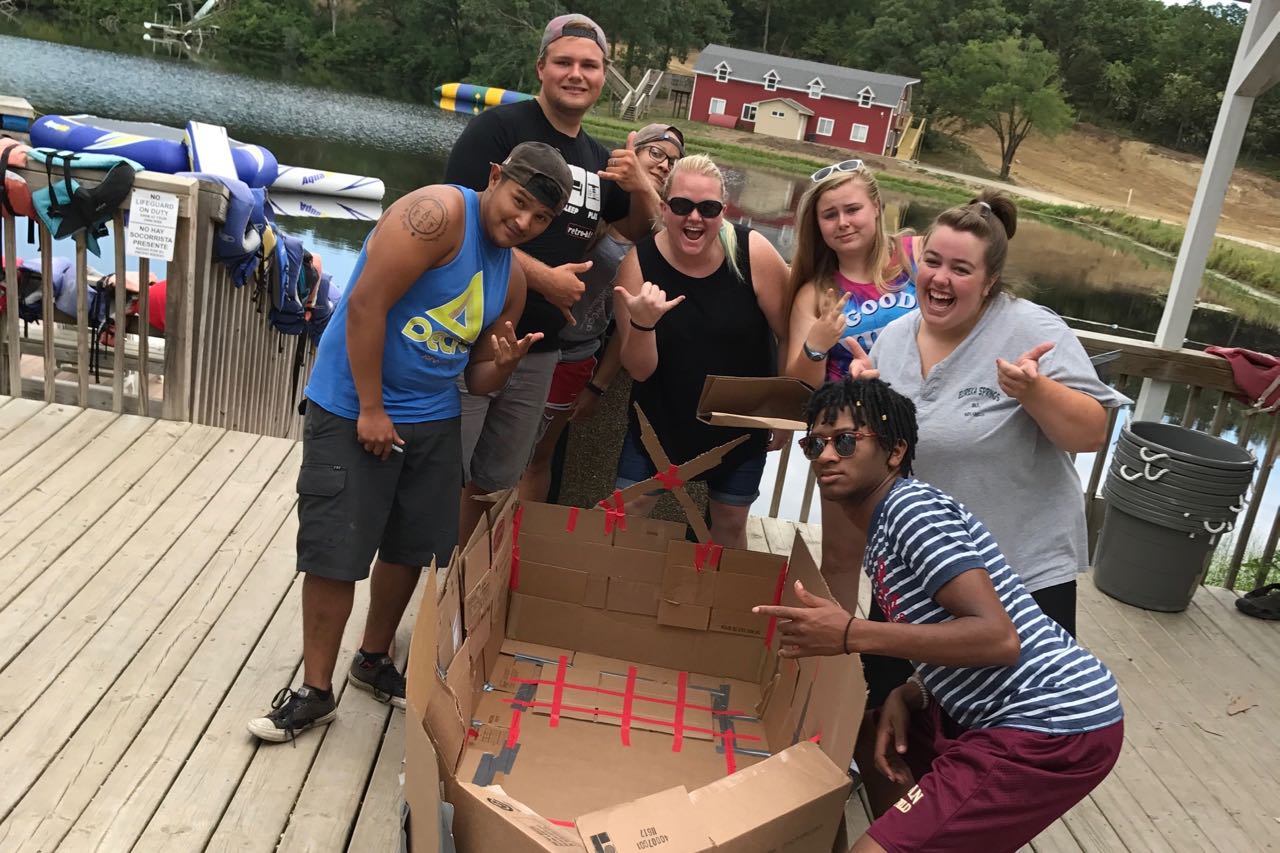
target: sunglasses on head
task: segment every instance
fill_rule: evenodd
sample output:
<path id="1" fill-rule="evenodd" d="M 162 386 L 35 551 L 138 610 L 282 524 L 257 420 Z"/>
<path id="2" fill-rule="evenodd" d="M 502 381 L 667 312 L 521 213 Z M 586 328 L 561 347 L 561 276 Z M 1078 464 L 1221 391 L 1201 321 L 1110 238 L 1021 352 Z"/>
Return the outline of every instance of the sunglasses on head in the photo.
<path id="1" fill-rule="evenodd" d="M 811 174 L 811 182 L 819 182 L 836 172 L 853 173 L 864 167 L 863 160 L 857 159 L 850 159 L 838 163 L 823 167 Z"/>
<path id="2" fill-rule="evenodd" d="M 724 205 L 721 201 L 709 199 L 698 202 L 682 197 L 671 197 L 666 203 L 670 210 L 677 216 L 688 216 L 695 208 L 704 219 L 713 219 L 722 213 Z"/>
<path id="3" fill-rule="evenodd" d="M 647 153 L 650 159 L 655 163 L 665 161 L 669 167 L 673 167 L 679 156 L 673 156 L 668 154 L 657 144 L 645 146 L 643 150 Z"/>
<path id="4" fill-rule="evenodd" d="M 798 440 L 798 444 L 806 458 L 812 461 L 819 458 L 829 442 L 834 442 L 835 451 L 840 458 L 847 458 L 854 454 L 858 438 L 875 438 L 875 433 L 864 431 L 851 431 L 840 433 L 829 438 L 811 434 L 802 437 Z"/>

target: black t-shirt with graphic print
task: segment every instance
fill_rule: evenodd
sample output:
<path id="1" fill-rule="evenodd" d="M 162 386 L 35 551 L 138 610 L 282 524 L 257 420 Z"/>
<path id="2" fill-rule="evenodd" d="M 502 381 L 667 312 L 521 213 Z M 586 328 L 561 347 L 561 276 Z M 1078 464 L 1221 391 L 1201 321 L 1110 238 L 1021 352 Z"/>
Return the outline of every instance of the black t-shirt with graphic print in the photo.
<path id="1" fill-rule="evenodd" d="M 486 187 L 491 163 L 501 163 L 518 143 L 533 141 L 544 142 L 560 151 L 574 177 L 574 191 L 566 207 L 540 236 L 518 247 L 549 267 L 582 260 L 601 219 L 610 224 L 626 217 L 630 210 L 630 195 L 610 180 L 601 180 L 596 172 L 606 167 L 610 152 L 582 129 L 576 137 L 565 136 L 550 124 L 536 99 L 491 108 L 474 117 L 452 147 L 446 168 L 445 182 L 482 190 Z M 545 338 L 532 348 L 544 352 L 561 348 L 558 335 L 566 322 L 560 310 L 530 288 L 516 334 L 542 332 Z"/>

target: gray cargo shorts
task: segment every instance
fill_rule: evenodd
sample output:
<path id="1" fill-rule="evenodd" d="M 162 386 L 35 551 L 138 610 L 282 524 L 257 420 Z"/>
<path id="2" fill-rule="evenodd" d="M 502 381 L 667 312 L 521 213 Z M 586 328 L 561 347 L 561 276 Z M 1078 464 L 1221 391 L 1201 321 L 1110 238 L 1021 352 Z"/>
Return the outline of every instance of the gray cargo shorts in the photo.
<path id="1" fill-rule="evenodd" d="M 338 416 L 309 401 L 303 431 L 303 459 L 297 482 L 299 528 L 297 540 L 297 571 L 335 580 L 356 581 L 368 577 L 375 554 L 386 562 L 411 566 L 446 565 L 456 543 L 461 482 L 461 451 L 459 418 L 417 423 L 395 423 L 397 433 L 404 440 L 403 453 L 392 452 L 385 461 L 367 452 L 357 441 L 356 421 Z"/>
<path id="2" fill-rule="evenodd" d="M 513 487 L 519 482 L 531 459 L 560 351 L 529 352 L 523 358 L 504 387 L 499 391 L 486 395 L 468 394 L 460 378 L 459 385 L 462 392 L 462 448 L 467 480 L 484 492 L 494 492 Z"/>

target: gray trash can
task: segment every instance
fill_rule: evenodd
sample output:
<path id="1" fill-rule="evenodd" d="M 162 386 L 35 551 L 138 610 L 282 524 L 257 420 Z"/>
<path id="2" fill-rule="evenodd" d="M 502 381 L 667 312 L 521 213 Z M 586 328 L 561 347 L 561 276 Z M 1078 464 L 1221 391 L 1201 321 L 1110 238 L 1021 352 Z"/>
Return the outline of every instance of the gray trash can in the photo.
<path id="1" fill-rule="evenodd" d="M 1094 583 L 1098 589 L 1116 599 L 1145 609 L 1174 612 L 1186 609 L 1201 581 L 1220 536 L 1232 530 L 1236 516 L 1243 507 L 1256 460 L 1248 450 L 1212 436 L 1174 425 L 1151 422 L 1135 422 L 1123 428 L 1103 488 L 1106 510 L 1094 557 Z"/>

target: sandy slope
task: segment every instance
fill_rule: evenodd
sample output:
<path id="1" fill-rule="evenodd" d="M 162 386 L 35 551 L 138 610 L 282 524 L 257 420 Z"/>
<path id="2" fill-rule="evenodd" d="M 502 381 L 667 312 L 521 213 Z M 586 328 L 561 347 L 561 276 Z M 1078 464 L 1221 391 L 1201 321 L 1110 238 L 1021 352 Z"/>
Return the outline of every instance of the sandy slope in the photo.
<path id="1" fill-rule="evenodd" d="M 1185 225 L 1202 167 L 1202 159 L 1142 142 L 1129 140 L 1080 124 L 1076 129 L 1053 140 L 1034 134 L 1020 146 L 1011 176 L 1018 185 L 1047 192 L 1082 203 L 1124 210 L 1130 189 L 1133 189 L 1131 212 Z M 1239 168 L 1234 173 L 1218 232 L 1280 247 L 1280 182 Z M 999 150 L 991 132 L 974 131 L 963 138 L 994 171 L 999 169 Z"/>

